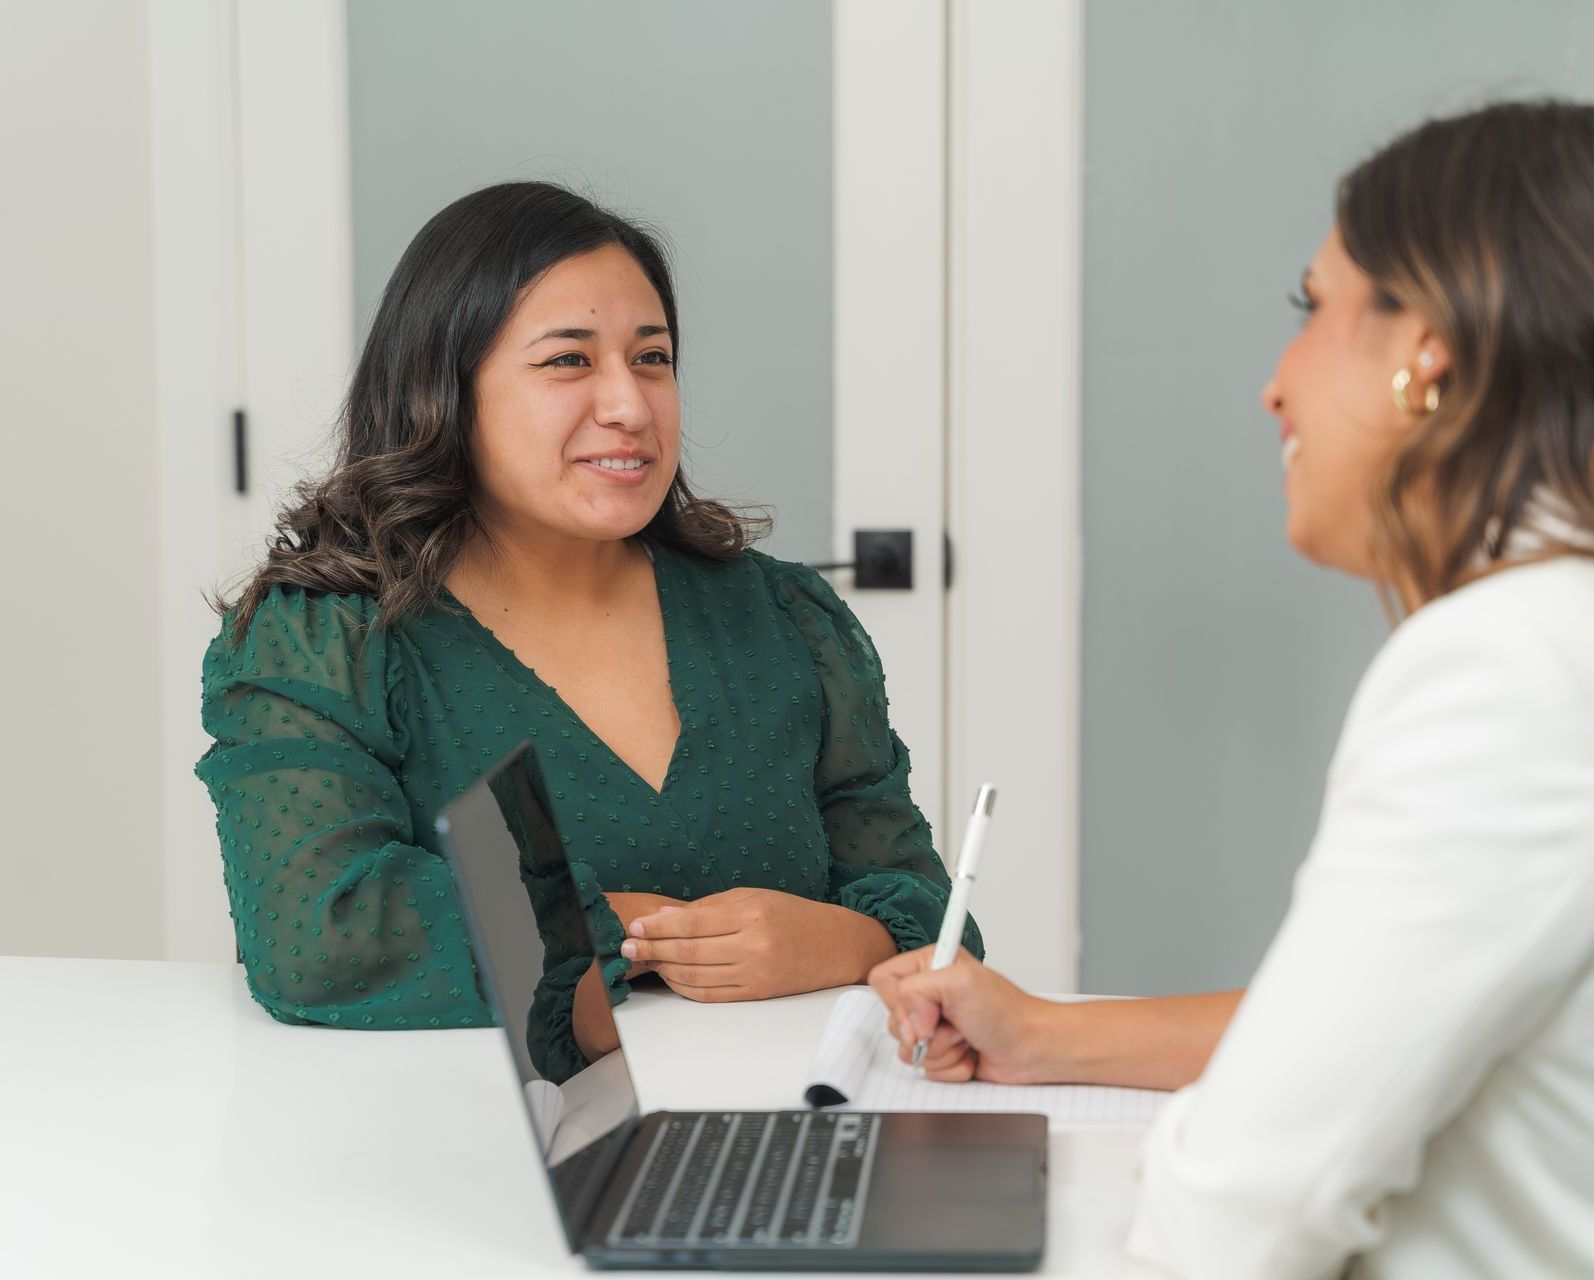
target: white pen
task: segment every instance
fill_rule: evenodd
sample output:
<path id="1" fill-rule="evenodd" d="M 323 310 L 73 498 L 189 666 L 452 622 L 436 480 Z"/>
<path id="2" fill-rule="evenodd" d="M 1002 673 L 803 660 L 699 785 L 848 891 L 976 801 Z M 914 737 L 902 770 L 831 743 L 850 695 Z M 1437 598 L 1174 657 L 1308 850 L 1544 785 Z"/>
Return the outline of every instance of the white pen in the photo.
<path id="1" fill-rule="evenodd" d="M 956 867 L 955 877 L 930 965 L 931 971 L 947 968 L 957 957 L 968 914 L 968 904 L 976 878 L 985 837 L 996 796 L 995 787 L 984 783 L 979 789 L 965 832 Z M 915 1069 L 922 1068 L 930 1037 L 924 1036 L 915 1043 L 911 1062 Z"/>

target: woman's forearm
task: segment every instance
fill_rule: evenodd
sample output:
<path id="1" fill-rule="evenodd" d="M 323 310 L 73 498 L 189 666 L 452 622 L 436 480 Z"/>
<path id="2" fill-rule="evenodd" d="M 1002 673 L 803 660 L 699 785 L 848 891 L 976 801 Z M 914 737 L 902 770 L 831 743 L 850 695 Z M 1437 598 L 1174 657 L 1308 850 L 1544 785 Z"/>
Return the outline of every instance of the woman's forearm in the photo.
<path id="1" fill-rule="evenodd" d="M 600 963 L 595 959 L 576 985 L 572 1013 L 572 1028 L 577 1047 L 589 1063 L 619 1047 L 618 1033 L 609 1006 L 608 994 Z"/>
<path id="2" fill-rule="evenodd" d="M 1126 1000 L 1104 1000 L 1054 1005 L 1048 1019 L 1047 1042 L 1054 1047 L 1053 1078 L 1066 1082 L 1175 1090 L 1199 1077 L 1244 993 L 1243 989 L 1206 994 Z"/>

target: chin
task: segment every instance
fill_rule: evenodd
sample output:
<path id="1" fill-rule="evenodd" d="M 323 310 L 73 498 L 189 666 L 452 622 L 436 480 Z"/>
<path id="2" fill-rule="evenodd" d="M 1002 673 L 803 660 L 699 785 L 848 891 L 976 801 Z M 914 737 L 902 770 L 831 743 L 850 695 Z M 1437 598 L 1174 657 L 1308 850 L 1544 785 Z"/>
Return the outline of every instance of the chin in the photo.
<path id="1" fill-rule="evenodd" d="M 1302 557 L 1318 567 L 1343 573 L 1356 578 L 1371 579 L 1373 575 L 1369 565 L 1345 553 L 1343 539 L 1338 546 L 1333 540 L 1314 537 L 1311 529 L 1292 519 L 1287 527 L 1287 538 L 1292 548 Z"/>
<path id="2" fill-rule="evenodd" d="M 1286 538 L 1293 550 L 1302 557 L 1316 564 L 1327 565 L 1317 540 L 1313 537 L 1310 525 L 1293 510 L 1286 521 Z"/>
<path id="3" fill-rule="evenodd" d="M 595 540 L 621 540 L 632 537 L 641 532 L 655 517 L 662 506 L 662 496 L 660 502 L 629 504 L 623 509 L 588 512 L 584 534 Z"/>

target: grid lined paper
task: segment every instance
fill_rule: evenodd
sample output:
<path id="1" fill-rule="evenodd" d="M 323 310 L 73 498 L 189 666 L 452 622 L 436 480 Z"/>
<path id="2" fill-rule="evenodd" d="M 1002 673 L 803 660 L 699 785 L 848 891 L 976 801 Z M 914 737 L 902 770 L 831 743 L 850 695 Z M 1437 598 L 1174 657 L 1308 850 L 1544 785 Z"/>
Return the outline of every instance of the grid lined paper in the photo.
<path id="1" fill-rule="evenodd" d="M 871 990 L 850 990 L 840 996 L 824 1031 L 810 1078 L 810 1102 L 814 1088 L 826 1086 L 845 1097 L 844 1110 L 895 1111 L 1025 1112 L 1046 1114 L 1053 1129 L 1108 1128 L 1140 1128 L 1150 1123 L 1168 1094 L 1160 1091 L 1102 1086 L 1041 1085 L 1017 1086 L 976 1081 L 958 1084 L 929 1081 L 896 1056 L 896 1042 L 885 1032 L 886 1010 Z"/>

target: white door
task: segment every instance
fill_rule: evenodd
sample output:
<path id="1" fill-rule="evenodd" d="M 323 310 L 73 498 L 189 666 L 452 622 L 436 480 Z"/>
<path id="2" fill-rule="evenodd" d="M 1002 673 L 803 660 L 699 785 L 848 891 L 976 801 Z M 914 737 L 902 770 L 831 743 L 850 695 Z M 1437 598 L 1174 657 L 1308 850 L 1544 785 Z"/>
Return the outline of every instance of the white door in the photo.
<path id="1" fill-rule="evenodd" d="M 912 528 L 916 560 L 913 593 L 848 592 L 886 665 L 893 720 L 913 755 L 913 789 L 938 831 L 937 845 L 950 865 L 978 784 L 995 783 L 999 796 L 975 905 L 990 960 L 1035 990 L 1072 991 L 1076 985 L 1078 940 L 1079 366 L 1083 4 L 1056 0 L 840 0 L 835 4 L 836 546 L 844 549 L 853 528 Z M 950 587 L 943 590 L 943 534 L 950 549 Z"/>
<path id="2" fill-rule="evenodd" d="M 857 591 L 844 571 L 832 576 L 882 652 L 894 726 L 913 754 L 913 790 L 950 862 L 977 782 L 988 778 L 1003 791 L 977 908 L 993 959 L 1042 989 L 1072 988 L 1075 944 L 1074 681 L 1077 581 L 1076 381 L 1078 5 L 1032 0 L 839 0 L 831 6 L 833 471 L 831 497 L 834 558 L 846 559 L 855 529 L 912 530 L 915 586 L 909 591 Z M 259 541 L 289 480 L 315 466 L 353 357 L 354 231 L 350 224 L 349 29 L 343 5 L 314 0 L 238 0 L 217 9 L 208 38 L 233 76 L 224 94 L 200 67 L 201 38 L 156 27 L 153 44 L 188 69 L 195 99 L 207 85 L 238 139 L 233 155 L 210 154 L 207 175 L 226 179 L 216 237 L 233 237 L 237 252 L 232 288 L 213 299 L 207 323 L 233 332 L 237 357 L 232 389 L 248 415 L 250 492 L 193 508 L 191 523 L 222 520 L 226 548 Z M 179 793 L 168 860 L 169 953 L 180 956 L 228 954 L 230 946 L 207 810 Z M 173 768 L 191 756 L 192 732 L 180 724 L 167 736 Z M 1009 219 L 1011 201 L 1025 208 L 1025 226 L 1050 226 L 1030 249 Z M 1041 465 L 1049 470 L 1043 489 L 1013 483 Z M 943 544 L 952 535 L 953 587 L 944 587 Z M 1038 120 L 1052 148 L 1037 148 L 1027 128 Z"/>
<path id="3" fill-rule="evenodd" d="M 303 0 L 277 5 L 235 0 L 195 6 L 186 0 L 148 0 L 157 421 L 161 511 L 159 576 L 162 821 L 165 955 L 178 959 L 228 959 L 234 948 L 209 797 L 191 770 L 208 743 L 199 721 L 199 661 L 218 623 L 202 593 L 231 586 L 259 556 L 281 499 L 298 475 L 315 468 L 351 363 L 345 77 L 342 6 Z"/>

